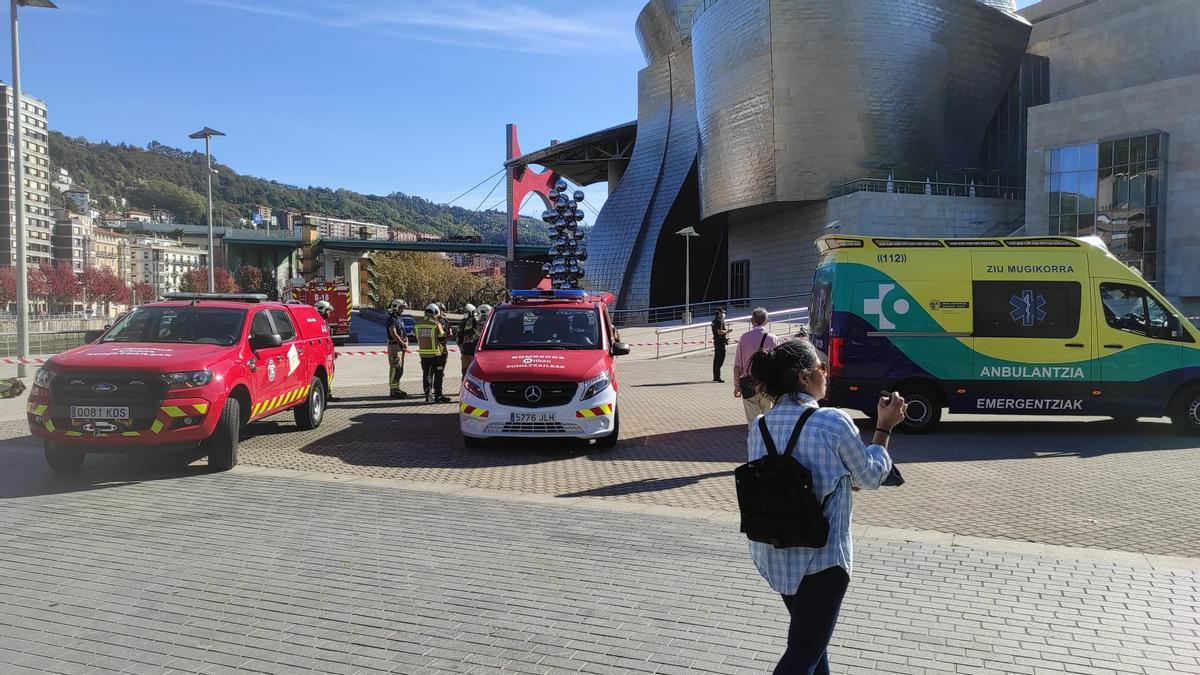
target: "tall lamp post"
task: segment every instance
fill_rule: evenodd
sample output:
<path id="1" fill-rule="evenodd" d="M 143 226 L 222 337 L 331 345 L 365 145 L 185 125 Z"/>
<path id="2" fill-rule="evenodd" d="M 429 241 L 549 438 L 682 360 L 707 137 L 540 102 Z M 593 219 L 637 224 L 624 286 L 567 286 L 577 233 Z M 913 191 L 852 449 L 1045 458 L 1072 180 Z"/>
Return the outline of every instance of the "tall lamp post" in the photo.
<path id="1" fill-rule="evenodd" d="M 208 229 L 208 291 L 211 293 L 215 292 L 215 279 L 214 274 L 215 256 L 213 226 L 212 177 L 213 173 L 210 146 L 212 136 L 226 136 L 222 133 L 206 126 L 202 129 L 189 135 L 191 139 L 204 139 L 207 165 L 207 195 L 208 207 L 207 211 Z"/>
<path id="2" fill-rule="evenodd" d="M 690 242 L 691 238 L 700 236 L 692 226 L 688 227 L 676 232 L 676 234 L 685 238 L 685 299 L 683 317 L 683 325 L 690 325 L 692 321 L 692 315 L 690 309 Z"/>
<path id="3" fill-rule="evenodd" d="M 18 7 L 34 7 L 57 9 L 56 5 L 49 0 L 10 0 L 13 104 L 12 109 L 13 122 L 15 215 L 11 226 L 15 228 L 15 237 L 18 357 L 17 376 L 22 378 L 28 375 L 25 362 L 29 356 L 29 338 L 28 273 L 25 235 L 24 174 L 24 147 L 19 49 Z"/>

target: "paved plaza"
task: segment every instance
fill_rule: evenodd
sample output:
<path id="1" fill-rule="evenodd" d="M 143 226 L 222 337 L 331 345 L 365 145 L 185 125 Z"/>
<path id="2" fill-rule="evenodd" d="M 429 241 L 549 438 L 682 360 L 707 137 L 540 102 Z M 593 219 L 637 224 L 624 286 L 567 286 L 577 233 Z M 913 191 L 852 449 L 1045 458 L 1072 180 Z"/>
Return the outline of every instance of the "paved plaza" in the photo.
<path id="1" fill-rule="evenodd" d="M 731 386 L 707 382 L 704 358 L 621 361 L 622 443 L 612 451 L 568 443 L 508 443 L 467 451 L 457 434 L 456 408 L 386 400 L 380 357 L 344 356 L 340 360 L 335 402 L 319 431 L 298 433 L 288 416 L 249 427 L 236 471 L 214 475 L 192 457 L 91 457 L 77 476 L 52 475 L 16 414 L 0 426 L 0 672 L 525 672 L 768 673 L 783 647 L 787 619 L 782 604 L 755 572 L 737 528 L 731 472 L 745 454 L 745 423 Z M 835 672 L 1200 673 L 1200 497 L 1193 484 L 1200 465 L 1197 439 L 1175 436 L 1161 420 L 1127 424 L 1091 419 L 950 418 L 937 435 L 897 437 L 894 452 L 909 484 L 855 496 L 856 568 L 832 650 Z"/>

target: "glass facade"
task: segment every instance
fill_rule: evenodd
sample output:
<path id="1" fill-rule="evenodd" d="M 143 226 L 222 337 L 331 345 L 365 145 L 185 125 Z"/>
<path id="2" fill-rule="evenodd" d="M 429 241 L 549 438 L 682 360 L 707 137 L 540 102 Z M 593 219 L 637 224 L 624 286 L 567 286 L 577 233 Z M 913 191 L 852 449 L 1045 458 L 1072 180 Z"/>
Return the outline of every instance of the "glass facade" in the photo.
<path id="1" fill-rule="evenodd" d="M 1049 233 L 1053 235 L 1076 236 L 1098 235 L 1117 258 L 1139 271 L 1148 282 L 1159 282 L 1161 185 L 1164 139 L 1160 133 L 1089 144 L 1052 149 L 1046 155 L 1046 186 L 1049 203 Z"/>

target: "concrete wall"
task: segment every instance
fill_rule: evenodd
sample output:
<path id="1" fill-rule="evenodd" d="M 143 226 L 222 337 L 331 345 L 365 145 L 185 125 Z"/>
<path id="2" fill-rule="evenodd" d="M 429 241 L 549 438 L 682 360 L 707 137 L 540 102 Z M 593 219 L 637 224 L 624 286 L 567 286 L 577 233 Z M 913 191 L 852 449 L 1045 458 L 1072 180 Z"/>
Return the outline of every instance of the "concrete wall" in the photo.
<path id="1" fill-rule="evenodd" d="M 1026 213 L 1027 229 L 1032 234 L 1048 233 L 1048 199 L 1045 182 L 1045 151 L 1058 147 L 1093 142 L 1116 136 L 1132 136 L 1146 131 L 1159 130 L 1168 134 L 1165 164 L 1166 193 L 1160 218 L 1164 247 L 1160 267 L 1163 271 L 1163 291 L 1173 301 L 1179 301 L 1189 313 L 1200 313 L 1200 276 L 1194 272 L 1200 254 L 1200 132 L 1200 75 L 1193 75 L 1031 108 L 1029 118 L 1029 145 Z"/>
<path id="2" fill-rule="evenodd" d="M 993 228 L 1020 222 L 1024 207 L 1023 201 L 1013 200 L 861 192 L 824 202 L 795 203 L 770 214 L 747 212 L 732 213 L 729 220 L 728 261 L 750 260 L 750 294 L 756 298 L 809 292 L 817 260 L 816 238 L 830 233 L 857 234 L 904 237 L 978 237 Z M 836 229 L 827 229 L 827 225 L 836 224 Z"/>

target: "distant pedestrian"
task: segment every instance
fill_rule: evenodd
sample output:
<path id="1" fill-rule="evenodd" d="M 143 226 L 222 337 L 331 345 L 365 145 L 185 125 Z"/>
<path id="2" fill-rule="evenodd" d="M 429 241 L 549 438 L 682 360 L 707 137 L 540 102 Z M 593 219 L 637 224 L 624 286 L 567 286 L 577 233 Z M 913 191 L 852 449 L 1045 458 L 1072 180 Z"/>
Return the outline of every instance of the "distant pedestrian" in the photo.
<path id="1" fill-rule="evenodd" d="M 812 494 L 819 503 L 830 532 L 823 548 L 778 548 L 768 543 L 750 541 L 750 554 L 759 573 L 781 597 L 790 614 L 787 648 L 774 673 L 829 674 L 827 651 L 850 578 L 852 561 L 850 527 L 853 489 L 878 489 L 893 467 L 887 448 L 892 429 L 904 419 L 906 404 L 897 392 L 879 400 L 877 407 L 877 426 L 871 445 L 864 445 L 858 428 L 847 413 L 837 408 L 820 408 L 817 402 L 826 396 L 826 363 L 814 346 L 806 340 L 787 340 L 770 352 L 756 353 L 749 366 L 767 397 L 778 403 L 764 416 L 767 431 L 780 450 L 799 424 L 803 428 L 791 456 L 812 473 Z M 767 455 L 767 447 L 759 424 L 751 425 L 747 444 L 750 462 Z M 809 410 L 807 421 L 800 421 Z"/>
<path id="2" fill-rule="evenodd" d="M 409 344 L 403 318 L 407 303 L 403 300 L 398 299 L 393 301 L 390 307 L 386 324 L 389 371 L 388 378 L 390 397 L 395 398 L 405 398 L 409 395 L 400 389 L 400 381 L 403 376 L 406 354 Z"/>
<path id="3" fill-rule="evenodd" d="M 747 423 L 752 421 L 759 415 L 769 410 L 774 402 L 758 390 L 750 366 L 751 358 L 756 352 L 773 350 L 779 341 L 777 337 L 770 333 L 766 326 L 769 316 L 765 308 L 760 307 L 753 310 L 751 317 L 751 329 L 740 336 L 737 345 L 734 368 L 735 381 L 734 396 L 742 398 Z"/>
<path id="4" fill-rule="evenodd" d="M 731 331 L 725 323 L 725 309 L 717 308 L 714 313 L 714 318 L 712 322 L 712 334 L 714 347 L 713 370 L 713 382 L 725 382 L 721 377 L 721 370 L 726 358 L 726 348 L 729 340 L 728 336 Z"/>

